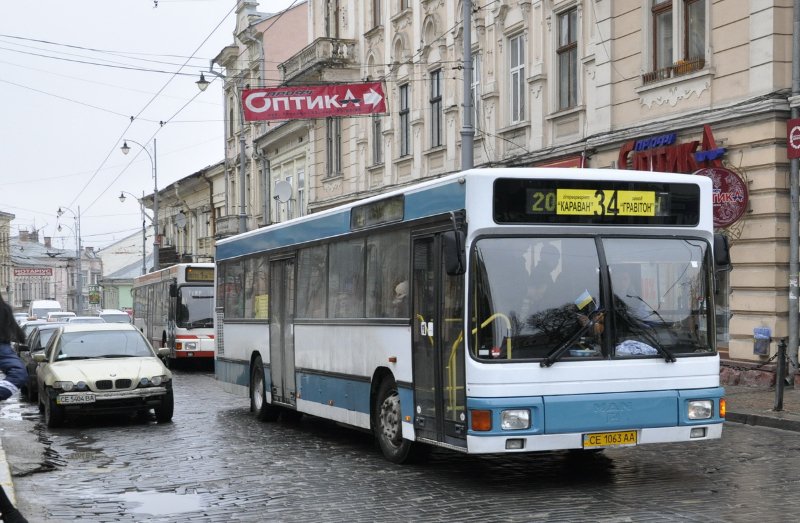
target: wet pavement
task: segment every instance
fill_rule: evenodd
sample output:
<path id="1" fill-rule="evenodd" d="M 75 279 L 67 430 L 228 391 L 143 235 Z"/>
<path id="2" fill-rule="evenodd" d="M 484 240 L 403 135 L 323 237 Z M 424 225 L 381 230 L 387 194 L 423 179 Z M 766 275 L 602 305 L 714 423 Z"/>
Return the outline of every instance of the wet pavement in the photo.
<path id="1" fill-rule="evenodd" d="M 728 421 L 721 440 L 688 444 L 646 445 L 625 449 L 610 449 L 594 457 L 563 452 L 506 456 L 467 456 L 435 449 L 427 462 L 397 467 L 382 459 L 369 435 L 308 417 L 298 422 L 259 423 L 249 414 L 248 400 L 223 393 L 209 372 L 176 372 L 176 412 L 172 424 L 143 423 L 125 419 L 82 420 L 55 431 L 44 427 L 35 406 L 10 401 L 0 413 L 0 434 L 11 465 L 18 504 L 31 523 L 73 521 L 103 522 L 354 521 L 588 521 L 778 521 L 800 510 L 795 491 L 800 481 L 800 454 L 785 431 L 769 428 L 766 420 L 799 421 L 800 391 L 786 390 L 783 413 L 771 413 L 775 390 L 728 387 L 728 418 L 741 416 L 745 424 Z"/>

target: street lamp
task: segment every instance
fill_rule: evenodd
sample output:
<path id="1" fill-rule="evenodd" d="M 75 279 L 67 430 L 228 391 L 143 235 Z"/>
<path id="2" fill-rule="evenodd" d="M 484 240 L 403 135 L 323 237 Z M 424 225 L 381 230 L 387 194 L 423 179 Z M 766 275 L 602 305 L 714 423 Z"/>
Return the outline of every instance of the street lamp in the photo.
<path id="1" fill-rule="evenodd" d="M 74 230 L 76 241 L 76 258 L 77 280 L 76 306 L 77 310 L 75 312 L 79 315 L 83 313 L 83 290 L 82 267 L 82 254 L 80 232 L 80 208 L 78 205 L 77 209 L 77 213 L 67 207 L 59 207 L 57 211 L 57 217 L 61 217 L 67 211 L 72 213 L 76 226 Z M 60 232 L 61 226 L 59 223 L 58 229 Z"/>
<path id="2" fill-rule="evenodd" d="M 135 198 L 140 205 L 140 209 L 142 217 L 142 270 L 141 274 L 144 275 L 147 273 L 146 266 L 146 224 L 145 217 L 149 218 L 146 214 L 144 208 L 144 191 L 141 199 L 126 191 L 121 191 L 119 198 L 120 202 L 124 202 L 126 199 L 125 193 Z"/>
<path id="3" fill-rule="evenodd" d="M 245 179 L 246 147 L 244 129 L 244 114 L 241 100 L 239 100 L 239 113 L 240 117 L 239 128 L 240 158 L 239 171 L 240 175 L 239 186 L 239 233 L 246 232 L 247 228 L 246 223 L 247 216 L 245 212 L 246 193 L 245 188 Z M 200 79 L 195 83 L 201 91 L 205 91 L 210 83 L 205 78 L 203 72 L 201 72 Z M 225 75 L 214 70 L 212 65 L 207 72 L 223 80 L 224 81 L 228 79 Z M 236 88 L 241 92 L 243 77 L 239 77 Z"/>
<path id="4" fill-rule="evenodd" d="M 154 183 L 153 208 L 153 223 L 154 229 L 153 252 L 153 271 L 159 270 L 159 238 L 158 215 L 158 199 L 157 176 L 156 149 L 156 139 L 153 139 L 153 155 L 141 144 L 133 140 L 129 140 L 133 143 L 140 146 L 147 154 L 150 159 L 152 168 Z M 128 139 L 125 138 L 121 150 L 126 156 L 129 152 L 130 148 L 127 143 Z"/>

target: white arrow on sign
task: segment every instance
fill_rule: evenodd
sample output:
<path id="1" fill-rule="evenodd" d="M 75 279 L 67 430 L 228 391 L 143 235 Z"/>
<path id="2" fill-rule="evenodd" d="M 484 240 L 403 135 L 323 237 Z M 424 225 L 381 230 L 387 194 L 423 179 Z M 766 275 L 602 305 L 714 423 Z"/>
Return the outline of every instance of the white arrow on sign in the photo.
<path id="1" fill-rule="evenodd" d="M 379 104 L 381 102 L 382 98 L 381 94 L 375 91 L 374 89 L 370 88 L 369 92 L 364 94 L 364 101 L 366 104 L 375 105 Z"/>

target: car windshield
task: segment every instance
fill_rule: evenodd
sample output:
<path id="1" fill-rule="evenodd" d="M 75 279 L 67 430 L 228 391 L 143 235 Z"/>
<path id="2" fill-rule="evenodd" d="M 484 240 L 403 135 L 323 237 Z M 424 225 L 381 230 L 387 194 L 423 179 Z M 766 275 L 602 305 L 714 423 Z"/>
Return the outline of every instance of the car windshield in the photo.
<path id="1" fill-rule="evenodd" d="M 73 317 L 68 319 L 68 323 L 106 323 L 105 319 L 98 317 Z"/>
<path id="2" fill-rule="evenodd" d="M 178 298 L 178 307 L 176 317 L 177 326 L 185 328 L 209 328 L 213 327 L 213 311 L 214 303 L 213 299 L 214 289 L 212 286 L 184 286 L 179 289 Z"/>
<path id="3" fill-rule="evenodd" d="M 666 238 L 491 238 L 478 240 L 474 253 L 472 291 L 474 309 L 470 352 L 479 359 L 541 359 L 544 366 L 561 359 L 656 356 L 672 361 L 674 356 L 695 353 L 713 353 L 713 314 L 709 311 L 711 274 L 706 242 L 697 240 Z"/>
<path id="4" fill-rule="evenodd" d="M 71 359 L 105 358 L 128 357 L 146 357 L 154 355 L 144 339 L 138 331 L 115 331 L 96 331 L 67 332 L 62 335 L 55 350 L 53 361 Z"/>

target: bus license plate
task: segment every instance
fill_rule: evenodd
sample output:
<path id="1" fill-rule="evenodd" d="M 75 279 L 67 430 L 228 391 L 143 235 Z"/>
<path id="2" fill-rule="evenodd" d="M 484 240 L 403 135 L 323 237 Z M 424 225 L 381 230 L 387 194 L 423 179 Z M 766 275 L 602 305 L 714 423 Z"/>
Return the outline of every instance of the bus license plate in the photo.
<path id="1" fill-rule="evenodd" d="M 635 446 L 637 443 L 637 431 L 634 430 L 630 431 L 609 432 L 599 433 L 583 434 L 583 448 L 601 448 L 612 447 Z"/>
<path id="2" fill-rule="evenodd" d="M 57 403 L 62 405 L 67 404 L 78 404 L 95 403 L 95 395 L 92 393 L 82 393 L 84 394 L 62 395 L 57 396 Z"/>

